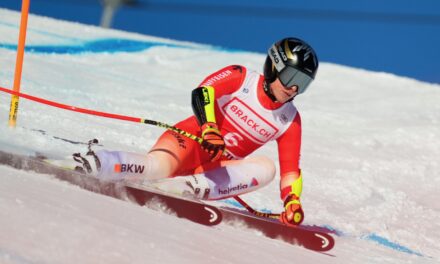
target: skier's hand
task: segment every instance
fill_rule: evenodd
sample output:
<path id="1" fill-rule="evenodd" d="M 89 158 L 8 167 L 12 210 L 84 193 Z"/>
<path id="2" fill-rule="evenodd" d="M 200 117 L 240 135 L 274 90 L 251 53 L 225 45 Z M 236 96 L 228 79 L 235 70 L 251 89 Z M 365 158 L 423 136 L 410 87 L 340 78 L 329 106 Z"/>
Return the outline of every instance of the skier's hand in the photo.
<path id="1" fill-rule="evenodd" d="M 304 218 L 304 212 L 302 208 L 301 203 L 298 196 L 292 194 L 287 197 L 284 203 L 285 211 L 281 213 L 280 217 L 280 221 L 285 224 L 291 226 L 297 226 L 301 224 Z"/>
<path id="2" fill-rule="evenodd" d="M 219 159 L 222 155 L 225 149 L 225 143 L 223 138 L 219 130 L 218 131 L 218 126 L 214 123 L 208 123 L 210 122 L 206 123 L 202 126 L 202 137 L 203 141 L 201 145 L 202 149 L 206 151 L 210 154 L 212 162 L 213 161 L 215 161 Z"/>

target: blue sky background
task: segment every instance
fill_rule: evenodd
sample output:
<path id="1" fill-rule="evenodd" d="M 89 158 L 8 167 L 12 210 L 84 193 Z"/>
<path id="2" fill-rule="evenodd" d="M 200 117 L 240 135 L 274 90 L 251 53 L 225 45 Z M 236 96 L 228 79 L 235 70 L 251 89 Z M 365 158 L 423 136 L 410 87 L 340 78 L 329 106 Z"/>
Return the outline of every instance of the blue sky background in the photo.
<path id="1" fill-rule="evenodd" d="M 137 0 L 135 5 L 120 7 L 114 18 L 113 27 L 118 29 L 180 40 L 192 41 L 236 49 L 260 52 L 265 52 L 273 42 L 286 36 L 295 36 L 305 39 L 316 49 L 320 60 L 378 71 L 389 72 L 429 82 L 440 83 L 440 0 L 422 0 L 418 1 L 398 0 L 378 1 L 380 0 L 359 1 L 341 0 L 337 1 L 313 0 L 306 1 L 278 0 L 265 1 L 261 0 L 224 0 L 220 1 L 198 0 L 185 1 L 173 0 Z M 94 25 L 99 25 L 103 8 L 98 0 L 31 0 L 30 12 L 36 14 Z M 21 10 L 21 0 L 1 0 L 0 7 L 16 10 Z"/>

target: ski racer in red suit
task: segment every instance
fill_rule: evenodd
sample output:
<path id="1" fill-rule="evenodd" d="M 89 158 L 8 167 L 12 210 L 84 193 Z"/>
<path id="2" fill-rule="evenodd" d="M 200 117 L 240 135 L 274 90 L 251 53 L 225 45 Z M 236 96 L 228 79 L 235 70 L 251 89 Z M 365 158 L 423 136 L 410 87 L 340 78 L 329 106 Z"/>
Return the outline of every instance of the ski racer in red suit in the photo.
<path id="1" fill-rule="evenodd" d="M 192 104 L 194 115 L 176 124 L 176 127 L 203 138 L 202 145 L 175 132 L 167 131 L 160 137 L 147 155 L 118 151 L 109 151 L 103 150 L 83 156 L 76 154 L 75 161 L 81 163 L 78 168 L 104 180 L 135 179 L 147 180 L 155 186 L 163 190 L 182 194 L 188 192 L 200 199 L 223 199 L 253 191 L 266 185 L 274 178 L 276 169 L 272 160 L 263 156 L 247 157 L 260 147 L 271 141 L 276 141 L 278 148 L 280 171 L 280 196 L 286 210 L 281 215 L 280 220 L 286 224 L 299 225 L 303 220 L 304 215 L 300 200 L 302 189 L 302 175 L 299 165 L 301 141 L 301 118 L 292 101 L 296 95 L 303 93 L 314 79 L 318 68 L 318 58 L 311 46 L 298 38 L 285 38 L 270 46 L 264 67 L 264 76 L 243 66 L 235 65 L 226 67 L 208 76 L 192 93 Z"/>

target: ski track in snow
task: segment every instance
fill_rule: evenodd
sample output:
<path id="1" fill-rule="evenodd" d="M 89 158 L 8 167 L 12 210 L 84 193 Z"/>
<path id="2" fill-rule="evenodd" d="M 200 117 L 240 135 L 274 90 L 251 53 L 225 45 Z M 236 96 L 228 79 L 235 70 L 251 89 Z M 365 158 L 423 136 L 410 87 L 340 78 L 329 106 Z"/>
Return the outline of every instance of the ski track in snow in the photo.
<path id="1" fill-rule="evenodd" d="M 302 168 L 305 176 L 303 202 L 306 213 L 305 223 L 333 228 L 337 234 L 335 248 L 327 254 L 319 254 L 275 240 L 271 240 L 245 228 L 223 224 L 214 228 L 203 227 L 175 217 L 89 192 L 47 176 L 0 166 L 0 263 L 186 263 L 242 263 L 294 261 L 304 263 L 437 263 L 440 257 L 438 243 L 440 236 L 440 207 L 437 202 L 439 196 L 440 172 L 440 86 L 392 75 L 321 62 L 318 78 L 308 92 L 295 100 L 303 121 Z M 22 92 L 71 105 L 107 112 L 152 119 L 172 124 L 191 114 L 190 92 L 208 74 L 230 64 L 240 64 L 257 70 L 261 69 L 265 56 L 261 54 L 224 50 L 220 48 L 169 40 L 112 30 L 108 30 L 31 15 L 28 24 L 27 44 L 21 85 Z M 145 153 L 163 131 L 155 127 L 69 112 L 21 99 L 17 128 L 7 128 L 10 95 L 0 93 L 0 145 L 2 150 L 27 154 L 42 152 L 54 158 L 85 150 L 85 145 L 70 142 L 86 142 L 96 136 L 105 148 Z M 20 14 L 0 8 L 0 87 L 13 87 L 15 56 Z M 265 189 L 242 197 L 260 210 L 279 211 L 282 205 L 278 197 L 278 184 L 276 180 Z M 276 144 L 270 144 L 255 152 L 277 159 Z M 227 200 L 222 205 L 237 206 L 234 202 Z"/>

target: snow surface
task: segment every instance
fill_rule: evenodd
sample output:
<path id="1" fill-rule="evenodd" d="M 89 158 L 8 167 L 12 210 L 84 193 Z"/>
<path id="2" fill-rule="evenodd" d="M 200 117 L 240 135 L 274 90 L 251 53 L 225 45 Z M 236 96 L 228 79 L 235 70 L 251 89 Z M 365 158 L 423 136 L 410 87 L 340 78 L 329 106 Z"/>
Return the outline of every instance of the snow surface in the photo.
<path id="1" fill-rule="evenodd" d="M 304 175 L 303 203 L 306 215 L 304 224 L 330 227 L 337 231 L 335 248 L 326 254 L 318 253 L 265 237 L 258 233 L 236 225 L 223 224 L 210 228 L 143 207 L 90 192 L 48 176 L 0 166 L 0 263 L 299 263 L 438 263 L 440 259 L 440 193 L 440 86 L 380 72 L 373 72 L 323 62 L 312 88 L 294 100 L 303 118 L 302 168 Z M 22 92 L 67 104 L 107 112 L 152 119 L 172 124 L 190 115 L 190 92 L 205 76 L 227 65 L 239 64 L 261 71 L 264 54 L 224 50 L 220 48 L 169 40 L 72 23 L 31 15 L 29 19 L 22 83 Z M 139 124 L 74 113 L 21 99 L 17 127 L 13 129 L 7 127 L 10 94 L 0 94 L 0 150 L 31 154 L 37 151 L 60 157 L 85 150 L 85 146 L 66 142 L 62 138 L 81 142 L 97 137 L 105 148 L 145 153 L 164 130 Z M 0 87 L 12 88 L 13 84 L 20 14 L 0 8 Z M 276 180 L 266 188 L 242 197 L 260 210 L 280 211 L 282 207 L 279 197 L 278 184 Z M 277 160 L 276 143 L 266 145 L 257 152 Z"/>

